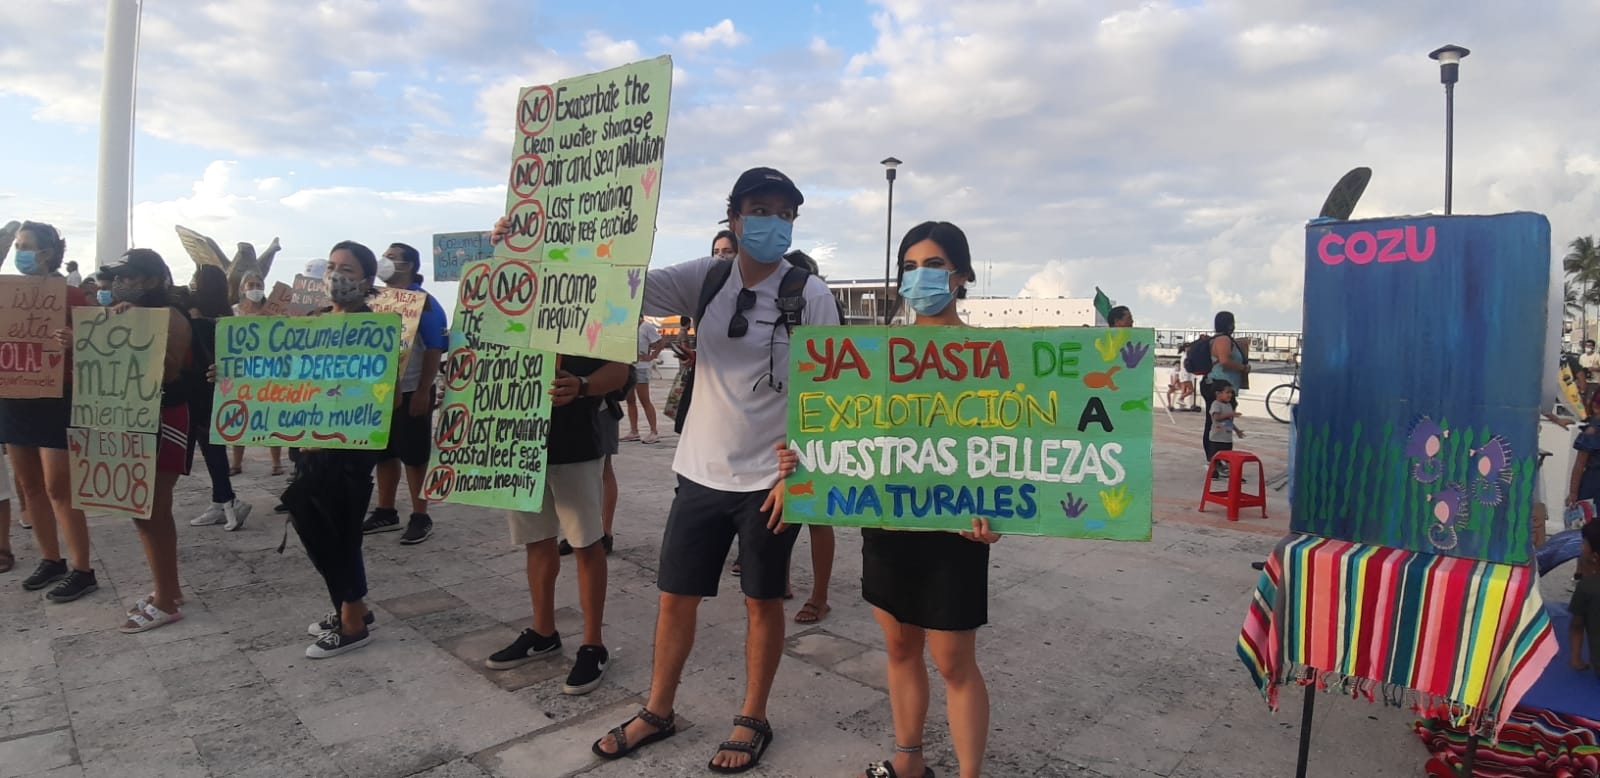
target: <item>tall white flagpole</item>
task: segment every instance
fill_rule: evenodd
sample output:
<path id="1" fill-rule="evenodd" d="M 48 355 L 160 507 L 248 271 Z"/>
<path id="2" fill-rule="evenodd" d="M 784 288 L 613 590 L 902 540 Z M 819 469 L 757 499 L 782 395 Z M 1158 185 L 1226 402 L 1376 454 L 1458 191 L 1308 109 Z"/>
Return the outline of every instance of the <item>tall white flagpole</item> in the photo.
<path id="1" fill-rule="evenodd" d="M 132 152 L 134 133 L 134 99 L 141 0 L 107 0 L 107 15 L 100 123 L 96 225 L 96 266 L 117 258 L 128 249 L 131 212 Z"/>

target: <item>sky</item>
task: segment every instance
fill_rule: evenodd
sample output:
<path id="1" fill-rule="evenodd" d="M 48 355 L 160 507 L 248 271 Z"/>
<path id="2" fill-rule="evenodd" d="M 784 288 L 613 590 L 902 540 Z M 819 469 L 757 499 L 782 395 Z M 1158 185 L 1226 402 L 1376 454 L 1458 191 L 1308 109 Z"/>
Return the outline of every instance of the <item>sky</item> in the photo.
<path id="1" fill-rule="evenodd" d="M 1470 47 L 1456 92 L 1455 213 L 1541 212 L 1551 218 L 1555 258 L 1573 237 L 1600 231 L 1600 148 L 1591 52 L 1600 9 L 1595 0 L 1340 0 L 1152 0 L 1144 3 L 1083 0 L 845 0 L 812 4 L 505 0 L 327 0 L 276 4 L 254 0 L 154 0 L 144 3 L 138 68 L 131 243 L 160 250 L 182 279 L 193 270 L 172 229 L 180 224 L 215 238 L 230 254 L 238 241 L 283 243 L 273 280 L 285 280 L 340 239 L 429 246 L 432 233 L 488 229 L 504 208 L 517 89 L 669 53 L 675 66 L 653 265 L 705 256 L 732 183 L 743 168 L 769 164 L 789 174 L 807 195 L 794 238 L 834 278 L 882 278 L 888 210 L 883 157 L 903 159 L 893 193 L 893 239 L 921 220 L 953 221 L 968 233 L 982 295 L 1086 298 L 1098 285 L 1146 326 L 1204 326 L 1217 309 L 1235 310 L 1242 329 L 1299 329 L 1305 225 L 1340 175 L 1361 164 L 1375 171 L 1356 218 L 1443 211 L 1444 92 L 1429 51 L 1448 42 Z M 9 4 L 0 47 L 0 219 L 54 222 L 69 239 L 68 258 L 92 266 L 104 0 L 20 0 Z"/>

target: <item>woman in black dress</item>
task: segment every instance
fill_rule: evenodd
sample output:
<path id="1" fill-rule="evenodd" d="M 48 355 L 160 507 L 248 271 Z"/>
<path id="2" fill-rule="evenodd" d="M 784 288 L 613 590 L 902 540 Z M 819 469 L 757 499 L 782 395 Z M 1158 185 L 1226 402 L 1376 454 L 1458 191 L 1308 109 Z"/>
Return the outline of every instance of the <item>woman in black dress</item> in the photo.
<path id="1" fill-rule="evenodd" d="M 923 656 L 925 644 L 946 684 L 947 713 L 961 776 L 979 776 L 989 728 L 989 698 L 976 657 L 976 629 L 987 622 L 987 576 L 990 545 L 999 539 L 984 518 L 974 518 L 971 531 L 956 533 L 863 528 L 863 593 L 885 635 L 888 658 L 888 686 L 895 732 L 895 757 L 869 766 L 864 778 L 915 778 L 934 775 L 921 755 L 930 685 Z M 966 284 L 975 279 L 965 233 L 949 222 L 926 222 L 909 230 L 900 247 L 900 295 L 916 313 L 915 326 L 962 326 L 955 300 L 964 296 Z M 782 449 L 779 458 L 781 474 L 792 474 L 799 460 L 792 450 Z"/>

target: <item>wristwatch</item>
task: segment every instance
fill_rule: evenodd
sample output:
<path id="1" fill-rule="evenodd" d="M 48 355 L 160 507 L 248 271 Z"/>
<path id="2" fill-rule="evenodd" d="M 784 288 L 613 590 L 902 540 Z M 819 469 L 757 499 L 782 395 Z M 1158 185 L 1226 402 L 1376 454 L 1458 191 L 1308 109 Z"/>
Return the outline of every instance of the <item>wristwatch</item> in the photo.
<path id="1" fill-rule="evenodd" d="M 577 397 L 582 398 L 588 396 L 588 378 L 585 376 L 578 376 L 578 384 Z"/>

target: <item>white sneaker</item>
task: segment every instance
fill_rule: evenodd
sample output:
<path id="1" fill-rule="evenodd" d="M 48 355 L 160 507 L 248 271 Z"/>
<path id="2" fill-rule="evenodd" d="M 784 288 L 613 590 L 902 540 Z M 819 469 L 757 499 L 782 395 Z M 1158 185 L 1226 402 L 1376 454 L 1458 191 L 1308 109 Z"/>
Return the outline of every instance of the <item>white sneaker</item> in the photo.
<path id="1" fill-rule="evenodd" d="M 253 507 L 249 504 L 241 502 L 237 498 L 222 506 L 225 524 L 225 531 L 234 531 L 242 527 Z"/>
<path id="2" fill-rule="evenodd" d="M 651 431 L 640 436 L 639 441 L 645 444 L 653 444 L 658 442 L 659 438 L 657 432 Z"/>
<path id="3" fill-rule="evenodd" d="M 220 503 L 212 503 L 210 507 L 198 517 L 189 522 L 190 526 L 210 526 L 224 523 L 227 519 L 224 512 L 224 504 Z"/>

